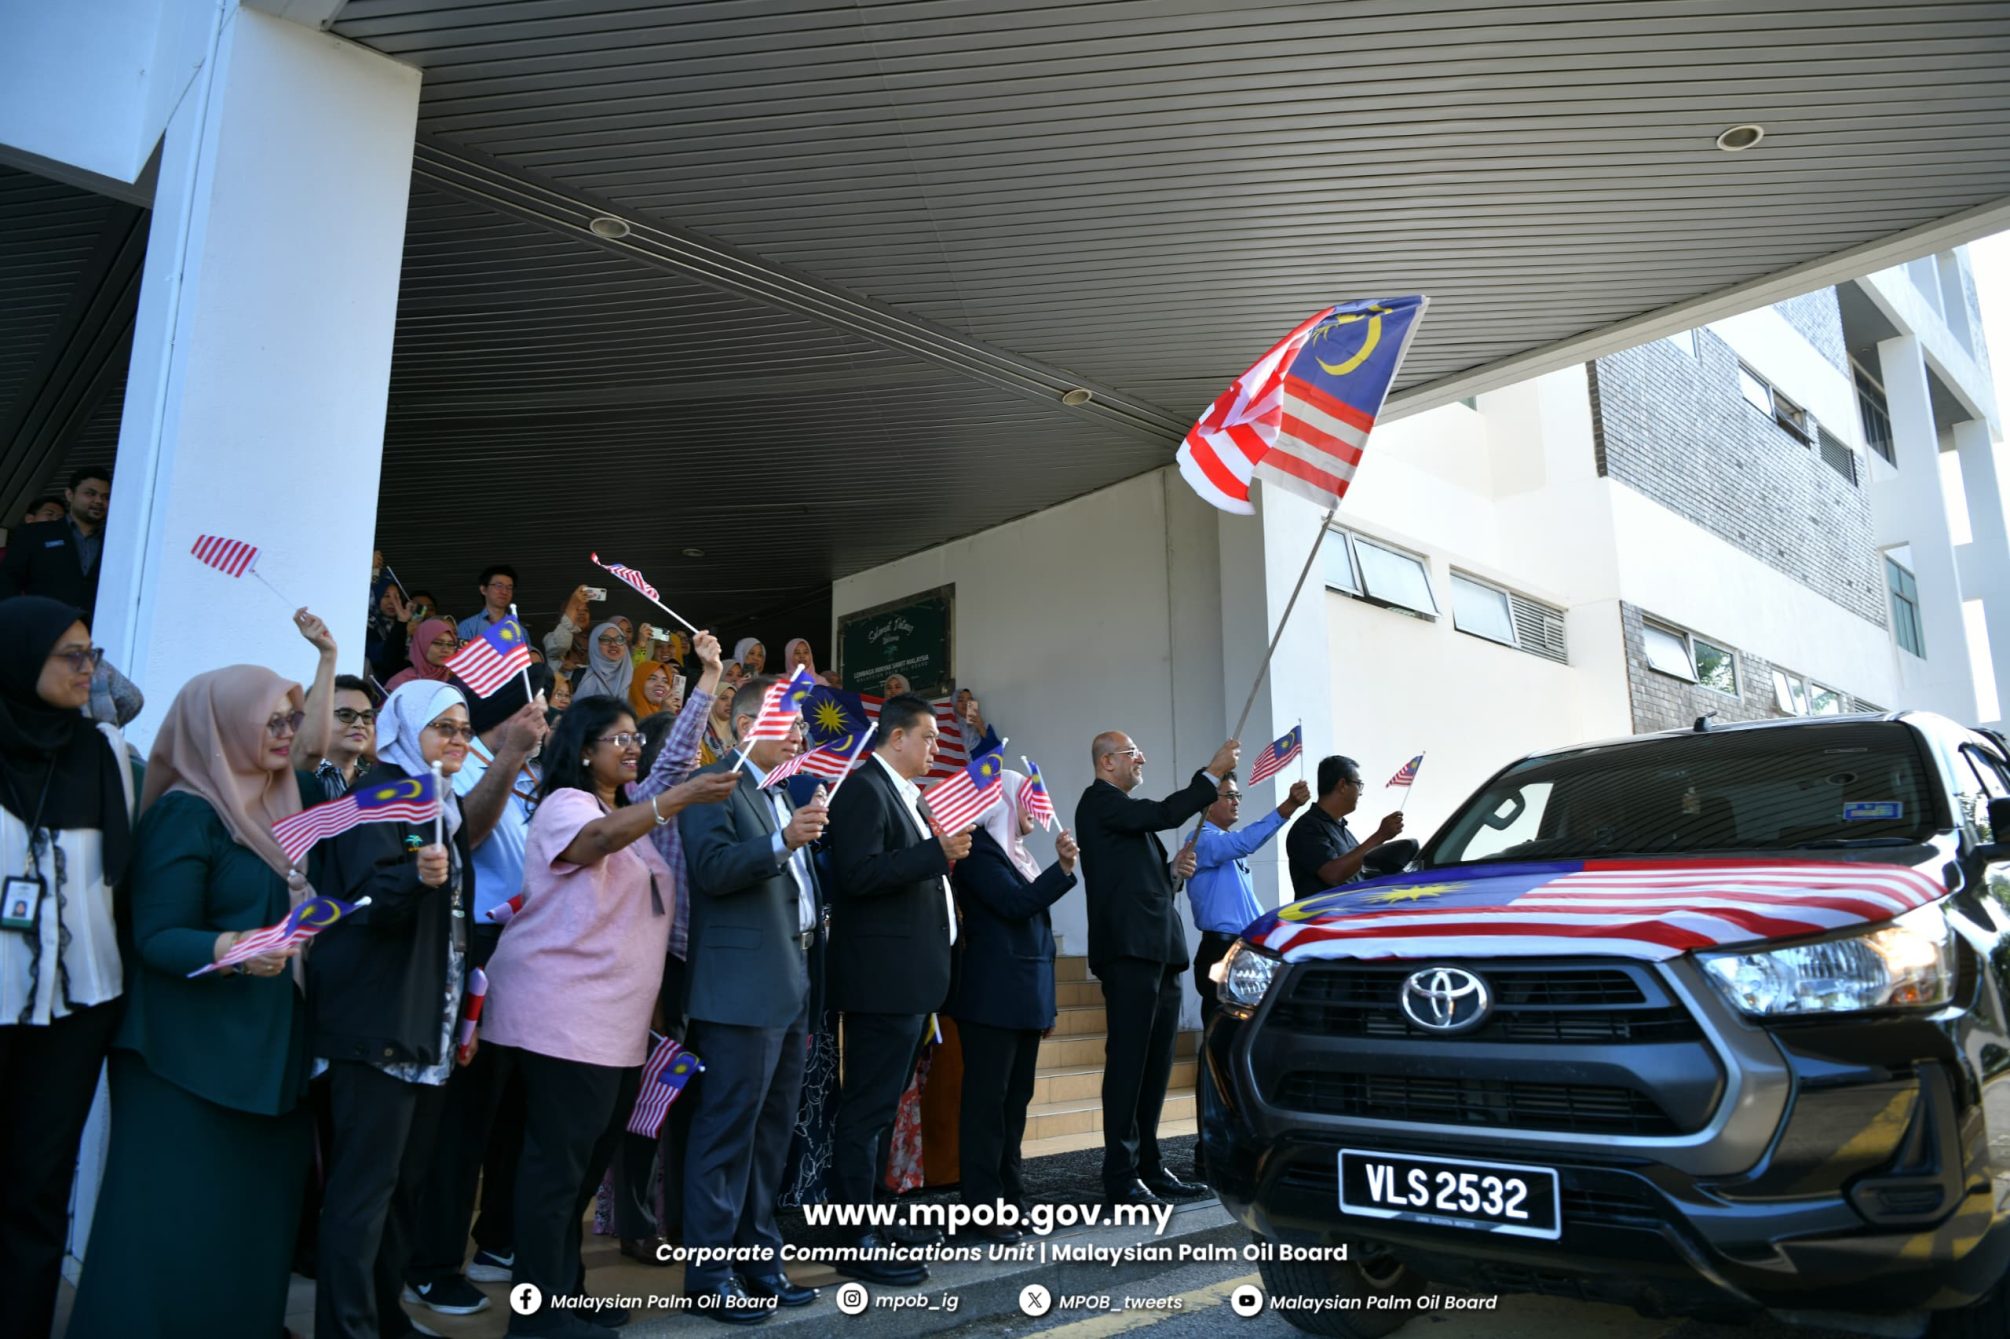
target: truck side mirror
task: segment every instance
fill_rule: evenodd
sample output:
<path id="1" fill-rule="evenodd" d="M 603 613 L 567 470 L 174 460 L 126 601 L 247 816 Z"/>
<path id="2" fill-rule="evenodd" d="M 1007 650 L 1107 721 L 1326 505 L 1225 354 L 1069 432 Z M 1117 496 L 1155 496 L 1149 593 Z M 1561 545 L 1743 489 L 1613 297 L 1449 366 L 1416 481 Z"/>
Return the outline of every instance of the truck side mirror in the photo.
<path id="1" fill-rule="evenodd" d="M 1363 876 L 1374 877 L 1400 872 L 1419 853 L 1420 845 L 1415 839 L 1401 838 L 1383 844 L 1365 856 L 1362 862 Z"/>

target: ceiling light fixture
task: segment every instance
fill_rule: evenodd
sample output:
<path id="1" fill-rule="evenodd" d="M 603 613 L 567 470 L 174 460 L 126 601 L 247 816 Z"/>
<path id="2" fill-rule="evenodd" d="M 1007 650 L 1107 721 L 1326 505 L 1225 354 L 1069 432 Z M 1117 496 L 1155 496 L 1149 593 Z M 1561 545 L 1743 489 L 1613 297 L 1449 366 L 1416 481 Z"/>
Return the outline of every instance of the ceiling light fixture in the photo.
<path id="1" fill-rule="evenodd" d="M 1748 123 L 1729 127 L 1717 136 L 1715 142 L 1717 148 L 1726 152 L 1739 152 L 1758 145 L 1766 135 L 1763 126 Z"/>
<path id="2" fill-rule="evenodd" d="M 701 558 L 705 556 L 705 552 L 702 548 L 686 546 L 681 551 L 682 555 L 689 558 Z"/>
<path id="3" fill-rule="evenodd" d="M 1089 403 L 1093 397 L 1092 391 L 1086 388 L 1077 387 L 1066 391 L 1061 397 L 1062 404 L 1069 407 L 1078 407 Z"/>
<path id="4" fill-rule="evenodd" d="M 631 231 L 630 225 L 624 220 L 610 216 L 599 216 L 592 219 L 589 224 L 589 230 L 598 237 L 609 240 L 617 240 L 627 237 Z"/>

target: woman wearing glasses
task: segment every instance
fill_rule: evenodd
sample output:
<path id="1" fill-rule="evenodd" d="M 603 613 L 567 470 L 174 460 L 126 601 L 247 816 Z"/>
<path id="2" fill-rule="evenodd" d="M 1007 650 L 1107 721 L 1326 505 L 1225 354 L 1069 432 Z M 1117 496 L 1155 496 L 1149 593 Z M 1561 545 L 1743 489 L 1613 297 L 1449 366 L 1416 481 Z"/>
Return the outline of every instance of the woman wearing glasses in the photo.
<path id="1" fill-rule="evenodd" d="M 447 683 L 451 676 L 445 666 L 459 648 L 460 642 L 453 623 L 444 618 L 434 617 L 419 623 L 411 638 L 409 652 L 410 666 L 392 677 L 386 686 L 387 691 L 395 691 L 407 683 L 415 681 Z"/>
<path id="2" fill-rule="evenodd" d="M 313 773 L 327 799 L 339 799 L 353 787 L 360 772 L 374 764 L 377 710 L 365 681 L 355 676 L 339 675 L 333 683 L 333 724 L 329 745 Z"/>
<path id="3" fill-rule="evenodd" d="M 675 905 L 673 874 L 649 835 L 690 804 L 716 802 L 731 793 L 736 777 L 697 776 L 648 799 L 628 804 L 624 788 L 636 779 L 643 738 L 625 699 L 581 695 L 559 721 L 544 750 L 545 769 L 525 851 L 523 905 L 511 920 L 487 968 L 492 986 L 482 1028 L 487 1045 L 499 1048 L 524 1081 L 526 1100 L 525 1137 L 516 1186 L 514 1283 L 534 1282 L 547 1298 L 578 1294 L 583 1287 L 580 1220 L 608 1164 L 636 1092 L 649 1041 L 649 1025 L 664 969 Z M 547 1307 L 535 1316 L 511 1316 L 510 1334 L 593 1336 L 617 1317 Z"/>
<path id="4" fill-rule="evenodd" d="M 322 799 L 316 782 L 296 766 L 325 746 L 324 728 L 303 729 L 307 700 L 299 686 L 262 667 L 240 665 L 196 675 L 175 697 L 150 752 L 132 849 L 124 1011 L 109 1058 L 112 1104 L 110 1153 L 70 1327 L 72 1335 L 156 1335 L 230 1331 L 276 1335 L 283 1323 L 292 1252 L 311 1153 L 311 1121 L 304 1105 L 310 1059 L 299 969 L 293 951 L 265 954 L 229 968 L 207 970 L 250 931 L 277 923 L 313 892 L 323 872 L 318 849 L 296 870 L 271 836 L 271 825 Z M 319 621 L 302 611 L 295 622 L 310 640 L 333 647 Z M 317 680 L 318 716 L 327 712 L 326 684 Z"/>
<path id="5" fill-rule="evenodd" d="M 450 685 L 413 681 L 390 694 L 378 719 L 378 765 L 356 784 L 361 797 L 440 772 L 442 815 L 438 823 L 369 822 L 331 840 L 323 890 L 352 902 L 369 901 L 342 927 L 318 941 L 310 957 L 309 996 L 313 1053 L 326 1067 L 333 1134 L 319 1231 L 315 1334 L 339 1338 L 413 1333 L 399 1302 L 425 1164 L 432 1151 L 446 1083 L 455 1065 L 455 1038 L 464 992 L 468 930 L 474 892 L 469 838 L 450 780 L 467 758 L 474 734 L 463 693 Z"/>
<path id="6" fill-rule="evenodd" d="M 629 655 L 629 640 L 618 619 L 610 619 L 599 624 L 592 631 L 587 665 L 575 681 L 573 689 L 575 698 L 604 695 L 623 703 L 627 702 L 636 668 Z"/>

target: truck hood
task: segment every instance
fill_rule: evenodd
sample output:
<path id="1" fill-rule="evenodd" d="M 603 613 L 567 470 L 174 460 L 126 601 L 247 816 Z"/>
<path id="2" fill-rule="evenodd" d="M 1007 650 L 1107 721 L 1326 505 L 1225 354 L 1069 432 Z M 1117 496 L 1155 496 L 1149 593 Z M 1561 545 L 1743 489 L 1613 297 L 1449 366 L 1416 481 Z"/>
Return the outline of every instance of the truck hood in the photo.
<path id="1" fill-rule="evenodd" d="M 1695 859 L 1691 860 L 1590 860 L 1490 865 L 1406 873 L 1341 887 L 1287 905 L 1250 924 L 1242 937 L 1291 961 L 1340 958 L 1504 957 L 1594 954 L 1658 961 L 1701 949 L 1793 939 L 1883 921 L 1946 896 L 1948 890 L 1933 877 L 1910 866 L 1852 861 Z"/>

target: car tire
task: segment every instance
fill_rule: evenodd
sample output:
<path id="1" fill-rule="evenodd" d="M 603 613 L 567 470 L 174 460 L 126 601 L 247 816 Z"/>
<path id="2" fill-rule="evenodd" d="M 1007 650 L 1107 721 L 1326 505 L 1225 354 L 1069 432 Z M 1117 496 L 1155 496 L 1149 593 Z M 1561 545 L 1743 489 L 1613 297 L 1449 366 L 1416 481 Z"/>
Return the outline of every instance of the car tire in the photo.
<path id="1" fill-rule="evenodd" d="M 2010 1333 L 2010 1273 L 1998 1280 L 1994 1288 L 1973 1306 L 1952 1311 L 1934 1313 L 1928 1339 L 2001 1339 Z"/>
<path id="2" fill-rule="evenodd" d="M 1347 1309 L 1277 1308 L 1277 1314 L 1296 1329 L 1331 1339 L 1377 1339 L 1395 1332 L 1416 1315 L 1414 1305 L 1426 1282 L 1417 1273 L 1392 1258 L 1363 1250 L 1356 1244 L 1347 1261 L 1311 1261 L 1259 1259 L 1259 1271 L 1269 1297 L 1351 1299 L 1356 1305 Z M 1386 1299 L 1397 1304 L 1385 1307 L 1371 1306 L 1370 1298 Z M 1257 1245 L 1267 1245 L 1265 1238 L 1253 1235 Z"/>

